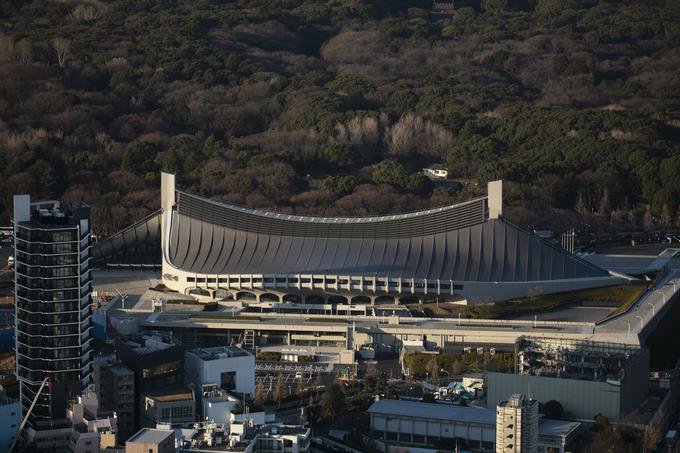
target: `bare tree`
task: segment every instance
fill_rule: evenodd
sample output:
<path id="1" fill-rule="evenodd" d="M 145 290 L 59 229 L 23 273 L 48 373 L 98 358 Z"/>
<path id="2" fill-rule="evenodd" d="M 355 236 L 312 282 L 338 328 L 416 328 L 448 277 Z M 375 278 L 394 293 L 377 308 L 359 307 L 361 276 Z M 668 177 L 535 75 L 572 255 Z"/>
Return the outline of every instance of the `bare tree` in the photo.
<path id="1" fill-rule="evenodd" d="M 286 398 L 286 394 L 285 383 L 283 375 L 279 373 L 273 392 L 273 399 L 278 405 L 280 407 L 282 401 Z"/>
<path id="2" fill-rule="evenodd" d="M 666 229 L 670 227 L 671 225 L 671 216 L 670 211 L 668 206 L 665 202 L 662 208 L 662 212 L 660 217 L 660 221 L 663 228 Z"/>
<path id="3" fill-rule="evenodd" d="M 11 63 L 14 61 L 16 54 L 14 39 L 12 36 L 8 35 L 0 34 L 0 63 Z"/>
<path id="4" fill-rule="evenodd" d="M 651 206 L 646 204 L 643 219 L 643 226 L 644 230 L 648 232 L 652 230 L 654 227 L 653 217 L 652 215 Z"/>
<path id="5" fill-rule="evenodd" d="M 76 21 L 80 22 L 91 21 L 95 20 L 99 18 L 106 12 L 107 6 L 99 1 L 91 1 L 87 3 L 82 3 L 77 6 L 70 14 L 71 18 Z"/>
<path id="6" fill-rule="evenodd" d="M 17 43 L 15 47 L 16 51 L 16 55 L 19 62 L 23 64 L 28 64 L 32 63 L 33 59 L 33 47 L 30 41 L 26 39 L 22 39 Z"/>
<path id="7" fill-rule="evenodd" d="M 70 54 L 71 46 L 70 41 L 59 37 L 52 40 L 52 46 L 58 61 L 59 66 L 63 67 L 67 59 Z"/>
<path id="8" fill-rule="evenodd" d="M 386 138 L 389 145 L 389 150 L 392 155 L 411 155 L 415 154 L 428 156 L 441 157 L 450 149 L 453 144 L 453 138 L 452 134 L 441 126 L 412 113 L 408 113 L 401 118 L 398 122 L 387 131 Z"/>
<path id="9" fill-rule="evenodd" d="M 255 405 L 261 407 L 264 403 L 266 399 L 266 394 L 264 381 L 261 379 L 256 381 L 254 400 Z"/>
<path id="10" fill-rule="evenodd" d="M 430 375 L 434 384 L 437 385 L 439 384 L 439 376 L 440 372 L 439 365 L 437 360 L 437 356 L 432 356 L 432 357 L 427 364 L 426 369 Z"/>

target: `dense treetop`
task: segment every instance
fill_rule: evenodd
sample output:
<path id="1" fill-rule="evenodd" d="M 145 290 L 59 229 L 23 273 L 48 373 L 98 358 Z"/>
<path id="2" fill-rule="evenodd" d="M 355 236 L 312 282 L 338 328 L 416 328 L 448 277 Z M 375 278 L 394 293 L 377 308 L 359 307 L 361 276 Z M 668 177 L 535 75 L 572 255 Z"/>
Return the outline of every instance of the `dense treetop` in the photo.
<path id="1" fill-rule="evenodd" d="M 458 1 L 451 17 L 431 14 L 431 2 L 414 0 L 199 0 L 25 1 L 0 1 L 0 223 L 8 223 L 12 194 L 25 191 L 36 196 L 92 203 L 96 231 L 107 235 L 158 207 L 159 170 L 177 172 L 181 187 L 238 204 L 299 213 L 358 215 L 405 211 L 449 203 L 478 194 L 489 179 L 506 179 L 509 217 L 522 224 L 560 229 L 576 225 L 668 227 L 677 220 L 680 196 L 680 1 L 534 0 Z M 417 173 L 424 165 L 442 163 L 464 184 L 461 191 L 437 186 Z"/>

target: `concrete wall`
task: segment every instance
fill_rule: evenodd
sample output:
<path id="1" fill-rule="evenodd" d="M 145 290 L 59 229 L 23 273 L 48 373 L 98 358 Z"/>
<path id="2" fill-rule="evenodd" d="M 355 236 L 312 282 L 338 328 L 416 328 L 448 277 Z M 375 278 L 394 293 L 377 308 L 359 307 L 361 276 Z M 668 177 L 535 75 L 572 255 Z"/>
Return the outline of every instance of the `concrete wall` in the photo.
<path id="1" fill-rule="evenodd" d="M 600 382 L 566 379 L 538 376 L 523 375 L 489 372 L 487 376 L 487 408 L 495 408 L 500 401 L 507 399 L 509 395 L 520 393 L 528 395 L 542 403 L 552 400 L 556 400 L 562 404 L 566 416 L 581 419 L 591 420 L 598 414 L 604 415 L 611 421 L 618 420 L 621 414 L 622 387 Z"/>
<path id="2" fill-rule="evenodd" d="M 245 356 L 219 358 L 212 360 L 203 361 L 197 355 L 190 353 L 186 353 L 186 381 L 195 384 L 198 393 L 204 384 L 215 384 L 220 387 L 221 377 L 221 373 L 228 372 L 235 372 L 235 392 L 240 394 L 243 393 L 253 395 L 255 391 L 255 357 L 249 354 Z"/>

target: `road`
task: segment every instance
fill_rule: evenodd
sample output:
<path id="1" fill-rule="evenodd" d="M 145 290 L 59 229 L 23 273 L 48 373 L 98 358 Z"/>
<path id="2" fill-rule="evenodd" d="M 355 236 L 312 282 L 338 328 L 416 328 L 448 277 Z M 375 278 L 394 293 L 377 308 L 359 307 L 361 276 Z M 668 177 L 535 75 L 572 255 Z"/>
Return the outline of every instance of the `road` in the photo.
<path id="1" fill-rule="evenodd" d="M 614 309 L 614 307 L 584 306 L 575 306 L 573 307 L 568 307 L 535 314 L 525 314 L 514 316 L 510 316 L 504 319 L 526 320 L 553 321 L 588 322 L 596 322 L 606 318 Z"/>
<path id="2" fill-rule="evenodd" d="M 657 279 L 629 311 L 622 315 L 596 326 L 594 333 L 625 332 L 629 335 L 640 336 L 646 326 L 680 289 L 680 270 L 671 270 L 665 275 Z"/>

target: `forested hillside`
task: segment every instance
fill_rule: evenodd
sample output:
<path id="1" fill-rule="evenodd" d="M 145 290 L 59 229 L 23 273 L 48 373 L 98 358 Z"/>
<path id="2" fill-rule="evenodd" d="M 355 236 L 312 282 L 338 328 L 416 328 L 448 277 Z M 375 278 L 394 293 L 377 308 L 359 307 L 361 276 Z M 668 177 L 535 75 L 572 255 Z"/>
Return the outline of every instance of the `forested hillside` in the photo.
<path id="1" fill-rule="evenodd" d="M 20 192 L 67 201 L 84 200 L 92 204 L 96 231 L 107 235 L 158 208 L 159 170 L 177 172 L 181 187 L 239 204 L 282 211 L 331 215 L 357 215 L 404 211 L 449 203 L 478 194 L 489 179 L 504 178 L 510 218 L 524 225 L 560 229 L 580 224 L 621 228 L 664 228 L 680 221 L 680 1 L 547 0 L 458 2 L 452 17 L 431 15 L 432 2 L 413 0 L 267 0 L 207 1 L 134 0 L 90 1 L 0 1 L 0 224 L 8 223 L 12 194 Z M 428 163 L 442 163 L 465 184 L 461 191 L 435 187 L 416 172 Z"/>

